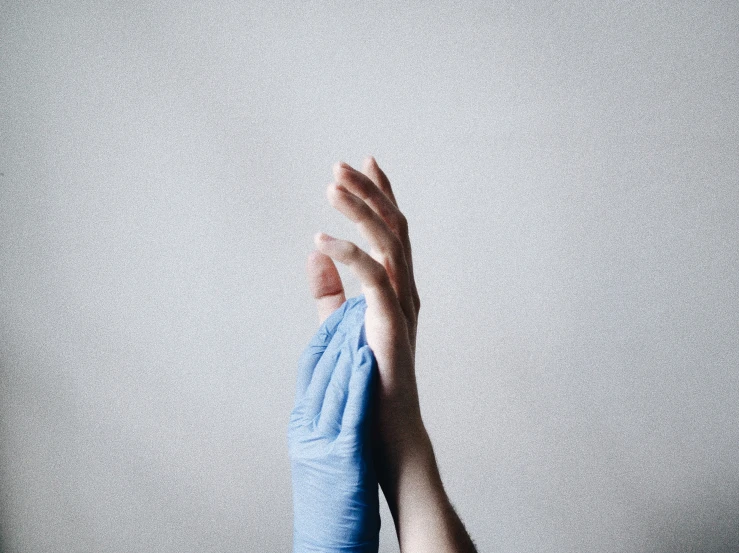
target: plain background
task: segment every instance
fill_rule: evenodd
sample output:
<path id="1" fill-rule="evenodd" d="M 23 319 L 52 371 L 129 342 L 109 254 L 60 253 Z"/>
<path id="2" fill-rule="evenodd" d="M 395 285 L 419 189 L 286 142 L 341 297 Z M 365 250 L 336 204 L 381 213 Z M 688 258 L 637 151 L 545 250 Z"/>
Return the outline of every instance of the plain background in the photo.
<path id="1" fill-rule="evenodd" d="M 298 356 L 318 325 L 303 271 L 314 233 L 324 231 L 362 243 L 356 230 L 324 199 L 332 164 L 374 154 L 391 179 L 410 226 L 421 299 L 417 367 L 422 405 L 448 493 L 482 552 L 737 552 L 739 544 L 739 3 L 727 2 L 267 2 L 24 2 L 0 2 L 0 300 L 1 532 L 3 553 L 289 551 L 291 542 L 291 492 L 286 436 Z M 391 518 L 383 511 L 382 552 L 397 551 Z M 359 286 L 342 267 L 351 296 Z"/>

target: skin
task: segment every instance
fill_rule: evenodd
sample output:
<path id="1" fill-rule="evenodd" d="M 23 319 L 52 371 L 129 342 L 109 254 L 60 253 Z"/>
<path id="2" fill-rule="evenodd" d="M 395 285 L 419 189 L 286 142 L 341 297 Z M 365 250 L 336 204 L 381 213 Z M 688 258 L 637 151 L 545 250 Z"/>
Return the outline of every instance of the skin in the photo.
<path id="1" fill-rule="evenodd" d="M 444 491 L 430 440 L 421 416 L 415 373 L 415 343 L 420 301 L 414 278 L 411 247 L 406 219 L 399 209 L 389 181 L 373 157 L 365 158 L 361 172 L 344 163 L 333 165 L 334 182 L 328 185 L 327 196 L 331 205 L 354 223 L 371 248 L 367 253 L 351 242 L 318 233 L 314 238 L 317 250 L 309 255 L 306 268 L 310 287 L 322 322 L 346 300 L 344 288 L 334 261 L 338 261 L 348 266 L 360 281 L 366 301 L 365 326 L 367 341 L 375 356 L 379 372 L 374 436 L 378 479 L 393 515 L 401 552 L 468 553 L 477 551 Z"/>

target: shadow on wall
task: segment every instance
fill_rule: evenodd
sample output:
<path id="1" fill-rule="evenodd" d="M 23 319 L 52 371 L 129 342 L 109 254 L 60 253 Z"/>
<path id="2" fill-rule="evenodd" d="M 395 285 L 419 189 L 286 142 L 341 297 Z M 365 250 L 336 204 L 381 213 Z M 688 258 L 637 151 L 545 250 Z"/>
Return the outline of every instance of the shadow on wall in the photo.
<path id="1" fill-rule="evenodd" d="M 739 488 L 733 488 L 733 493 L 725 495 L 723 501 L 713 498 L 702 501 L 692 500 L 688 508 L 675 509 L 667 513 L 656 526 L 657 530 L 652 532 L 646 550 L 658 553 L 739 553 Z"/>

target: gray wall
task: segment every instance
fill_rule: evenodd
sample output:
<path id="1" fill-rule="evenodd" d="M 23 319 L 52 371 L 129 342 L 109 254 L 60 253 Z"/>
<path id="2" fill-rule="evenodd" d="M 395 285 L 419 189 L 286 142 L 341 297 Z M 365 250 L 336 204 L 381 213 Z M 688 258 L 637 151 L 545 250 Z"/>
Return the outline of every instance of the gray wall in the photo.
<path id="1" fill-rule="evenodd" d="M 376 2 L 353 6 L 337 2 L 256 3 L 34 2 L 0 2 L 0 285 L 1 549 L 6 552 L 165 552 L 288 551 L 291 541 L 291 500 L 286 435 L 297 357 L 318 324 L 302 268 L 319 229 L 360 241 L 358 234 L 324 199 L 332 162 L 374 154 L 390 176 L 410 223 L 422 306 L 418 344 L 418 372 L 422 406 L 448 492 L 482 552 L 739 552 L 739 4 L 732 2 Z M 392 522 L 385 509 L 381 551 L 396 551 Z M 342 268 L 352 295 L 359 287 Z"/>

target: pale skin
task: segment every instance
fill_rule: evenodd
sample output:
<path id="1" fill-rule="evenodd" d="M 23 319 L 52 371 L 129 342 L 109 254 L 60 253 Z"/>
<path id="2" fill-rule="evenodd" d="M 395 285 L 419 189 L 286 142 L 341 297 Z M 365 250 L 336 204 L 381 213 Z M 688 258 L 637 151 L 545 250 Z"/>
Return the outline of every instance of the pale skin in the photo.
<path id="1" fill-rule="evenodd" d="M 308 278 L 321 323 L 346 300 L 344 288 L 334 261 L 348 265 L 360 281 L 366 301 L 365 326 L 367 341 L 375 356 L 379 372 L 375 423 L 376 463 L 379 481 L 393 516 L 401 551 L 405 553 L 472 553 L 476 551 L 471 539 L 450 503 L 442 484 L 432 446 L 421 416 L 415 373 L 415 343 L 420 302 L 415 283 L 407 221 L 399 209 L 389 181 L 373 157 L 365 158 L 361 172 L 342 162 L 333 166 L 334 181 L 327 187 L 327 197 L 332 206 L 352 221 L 370 245 L 370 251 L 366 252 L 351 242 L 318 233 L 314 239 L 317 250 L 310 254 L 307 263 Z"/>

